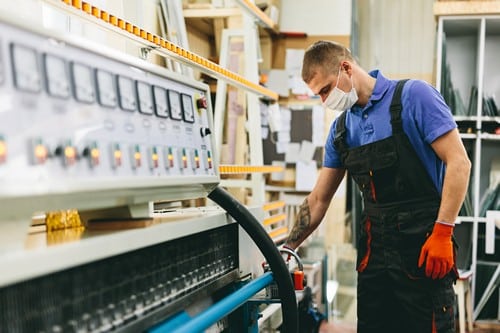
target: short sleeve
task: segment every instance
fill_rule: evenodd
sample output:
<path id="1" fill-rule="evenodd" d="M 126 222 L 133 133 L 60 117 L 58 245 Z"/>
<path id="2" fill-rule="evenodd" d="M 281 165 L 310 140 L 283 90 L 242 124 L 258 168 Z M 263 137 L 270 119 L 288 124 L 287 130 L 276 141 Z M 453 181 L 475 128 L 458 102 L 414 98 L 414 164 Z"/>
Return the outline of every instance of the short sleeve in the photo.
<path id="1" fill-rule="evenodd" d="M 446 104 L 441 94 L 431 85 L 421 80 L 412 80 L 409 91 L 406 95 L 408 100 L 402 103 L 409 107 L 409 112 L 413 113 L 412 117 L 415 121 L 415 125 L 421 137 L 429 144 L 433 142 L 438 138 L 453 129 L 457 127 L 452 115 L 450 109 Z"/>
<path id="2" fill-rule="evenodd" d="M 323 167 L 333 168 L 337 168 L 342 167 L 342 162 L 341 164 L 340 156 L 334 146 L 335 130 L 338 118 L 332 122 L 326 142 L 324 147 L 325 151 L 323 163 Z"/>

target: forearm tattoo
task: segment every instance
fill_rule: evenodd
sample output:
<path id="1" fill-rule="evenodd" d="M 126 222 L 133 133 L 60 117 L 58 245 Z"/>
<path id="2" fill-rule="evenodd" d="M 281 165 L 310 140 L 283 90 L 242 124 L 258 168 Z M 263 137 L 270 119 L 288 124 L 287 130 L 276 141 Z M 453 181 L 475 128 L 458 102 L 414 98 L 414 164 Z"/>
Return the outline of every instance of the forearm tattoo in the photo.
<path id="1" fill-rule="evenodd" d="M 286 242 L 288 244 L 292 244 L 298 246 L 303 239 L 308 235 L 310 231 L 311 217 L 309 206 L 307 198 L 306 198 L 300 207 L 293 227 L 290 233 Z"/>

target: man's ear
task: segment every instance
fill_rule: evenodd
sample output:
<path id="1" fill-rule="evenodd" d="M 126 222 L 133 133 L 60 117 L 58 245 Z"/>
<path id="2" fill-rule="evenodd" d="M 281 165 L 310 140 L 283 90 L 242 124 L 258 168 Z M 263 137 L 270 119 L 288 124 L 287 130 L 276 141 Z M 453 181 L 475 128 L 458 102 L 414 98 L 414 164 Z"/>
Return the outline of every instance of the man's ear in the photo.
<path id="1" fill-rule="evenodd" d="M 351 75 L 352 73 L 352 65 L 349 61 L 345 60 L 341 62 L 341 66 L 344 71 L 348 74 Z"/>

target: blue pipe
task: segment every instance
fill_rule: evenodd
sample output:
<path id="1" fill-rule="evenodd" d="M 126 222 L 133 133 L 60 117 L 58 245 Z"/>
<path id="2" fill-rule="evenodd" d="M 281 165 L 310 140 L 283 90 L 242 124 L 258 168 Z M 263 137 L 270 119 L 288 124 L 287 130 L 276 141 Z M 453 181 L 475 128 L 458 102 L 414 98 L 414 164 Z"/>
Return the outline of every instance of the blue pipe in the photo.
<path id="1" fill-rule="evenodd" d="M 168 321 L 158 325 L 148 332 L 161 333 L 189 333 L 202 332 L 209 327 L 235 310 L 242 305 L 255 294 L 267 286 L 271 284 L 274 280 L 272 272 L 267 272 L 258 278 L 248 283 L 228 296 L 211 306 L 206 310 L 198 314 L 184 324 L 185 325 L 178 326 L 174 331 Z"/>

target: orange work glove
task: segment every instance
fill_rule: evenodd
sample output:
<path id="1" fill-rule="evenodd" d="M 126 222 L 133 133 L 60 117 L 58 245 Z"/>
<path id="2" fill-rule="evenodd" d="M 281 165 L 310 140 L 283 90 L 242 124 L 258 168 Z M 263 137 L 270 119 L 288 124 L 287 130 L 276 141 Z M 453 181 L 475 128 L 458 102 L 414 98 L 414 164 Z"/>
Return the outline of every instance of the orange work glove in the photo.
<path id="1" fill-rule="evenodd" d="M 431 279 L 442 278 L 453 268 L 454 262 L 453 244 L 452 240 L 453 226 L 443 224 L 439 223 L 435 223 L 432 233 L 428 238 L 422 247 L 419 258 L 418 267 L 421 267 L 426 260 L 425 272 L 427 277 L 433 277 Z"/>

